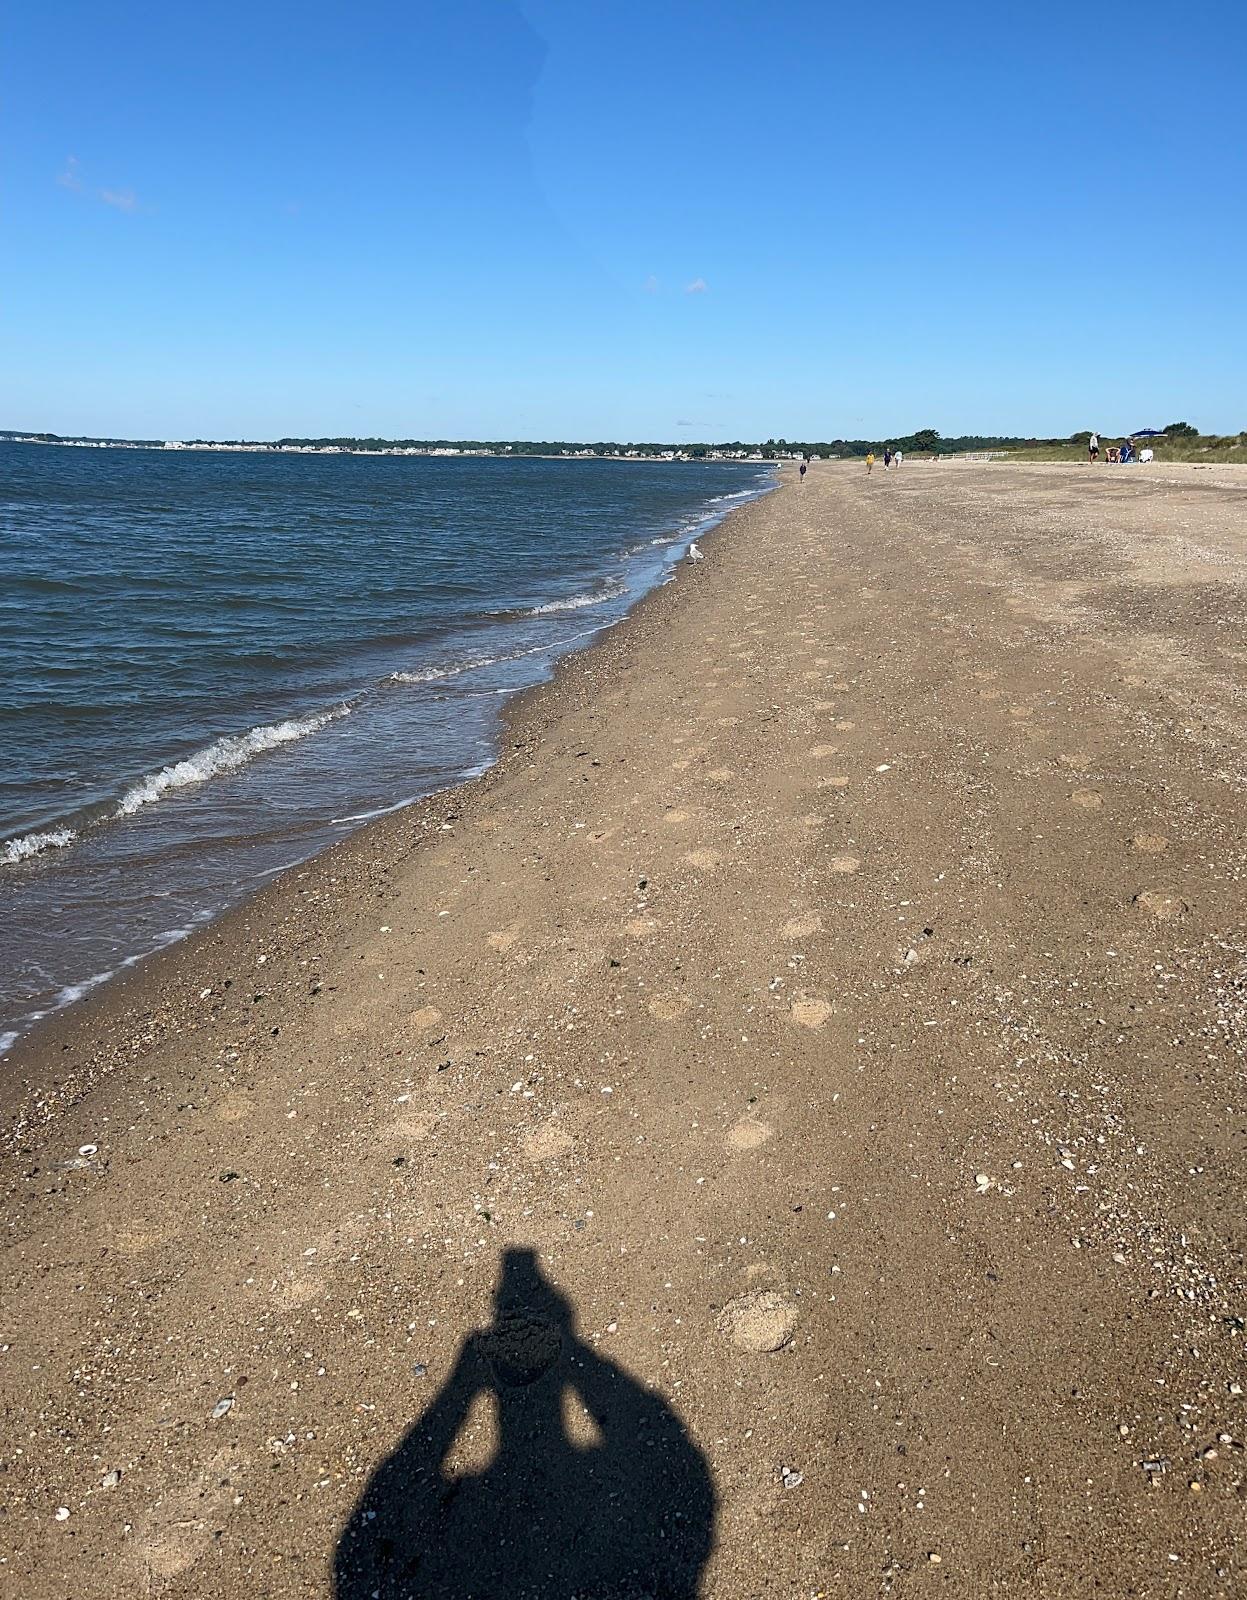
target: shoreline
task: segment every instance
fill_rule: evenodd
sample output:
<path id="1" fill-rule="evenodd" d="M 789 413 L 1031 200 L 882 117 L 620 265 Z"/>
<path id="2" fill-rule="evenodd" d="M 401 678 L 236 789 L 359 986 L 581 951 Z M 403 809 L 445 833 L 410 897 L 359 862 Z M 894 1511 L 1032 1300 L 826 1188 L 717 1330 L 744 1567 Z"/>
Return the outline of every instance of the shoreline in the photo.
<path id="1" fill-rule="evenodd" d="M 269 885 L 266 881 L 305 866 L 357 830 L 329 838 L 288 867 L 258 875 L 238 899 L 214 914 L 195 909 L 188 925 L 163 944 L 144 950 L 125 952 L 124 947 L 108 970 L 69 974 L 58 993 L 43 1000 L 31 998 L 16 1010 L 5 1030 L 0 1030 L 0 1077 L 7 1072 L 27 1043 L 54 1021 L 132 977 L 135 971 L 178 950 L 217 924 L 221 917 L 246 904 Z M 708 500 L 697 512 L 695 532 L 684 528 L 669 539 L 676 556 L 666 575 L 655 579 L 654 588 L 663 588 L 686 563 L 688 548 L 716 530 L 738 505 L 748 505 L 770 493 L 781 480 L 777 463 L 769 482 L 753 491 L 747 499 L 725 506 Z M 99 821 L 91 818 L 84 824 L 76 814 L 43 823 L 26 836 L 15 835 L 12 842 L 23 843 L 27 837 L 68 834 L 70 850 L 82 844 L 79 835 L 93 832 Z M 653 590 L 644 591 L 617 620 L 590 626 L 588 645 L 568 641 L 563 647 L 568 655 L 593 646 L 599 636 L 624 622 Z M 285 727 L 284 718 L 332 721 L 336 715 L 332 709 L 312 714 L 296 710 L 273 715 Z M 190 760 L 211 752 L 218 745 L 252 736 L 257 729 L 218 735 L 211 747 L 196 750 Z M 451 792 L 472 778 L 460 776 L 429 792 L 433 795 Z M 106 822 L 116 821 L 126 809 L 123 797 L 120 810 L 96 805 Z M 376 684 L 355 691 L 351 704 L 359 705 L 378 690 Z M 499 749 L 505 744 L 508 709 L 499 718 L 496 743 Z M 506 694 L 506 707 L 538 685 L 529 684 Z M 388 809 L 399 814 L 429 795 L 397 803 Z M 151 783 L 153 773 L 143 778 L 130 780 L 131 786 Z M 179 758 L 173 756 L 163 770 L 167 772 L 179 764 Z M 41 1005 L 44 1014 L 31 1021 L 29 1016 Z M 370 826 L 376 817 L 362 818 L 360 826 Z M 555 669 L 566 656 L 557 656 Z M 559 646 L 552 642 L 550 654 Z"/>
<path id="2" fill-rule="evenodd" d="M 593 676 L 593 666 L 585 659 L 610 645 L 622 631 L 643 620 L 649 606 L 699 566 L 684 553 L 672 568 L 672 575 L 645 593 L 616 623 L 606 625 L 588 644 L 559 658 L 549 678 L 514 692 L 502 710 L 496 758 L 483 773 L 420 798 L 374 818 L 254 887 L 245 897 L 181 939 L 148 954 L 60 1008 L 53 1009 L 18 1036 L 0 1065 L 0 1149 L 12 1147 L 15 1120 L 26 1126 L 21 1106 L 40 1101 L 42 1077 L 59 1089 L 55 1073 L 65 1069 L 67 1057 L 90 1050 L 90 1038 L 101 1033 L 121 1036 L 110 1048 L 121 1062 L 140 1038 L 147 1049 L 161 1036 L 145 1031 L 144 1022 L 170 987 L 180 991 L 167 1027 L 176 1032 L 190 1024 L 196 1013 L 194 967 L 213 945 L 216 960 L 237 949 L 236 966 L 250 934 L 249 917 L 287 914 L 295 880 L 338 864 L 345 872 L 360 868 L 362 851 L 390 851 L 398 862 L 408 860 L 421 841 L 408 836 L 404 819 L 428 832 L 427 814 L 439 813 L 451 796 L 486 804 L 491 780 L 505 776 L 517 750 L 516 730 L 525 730 L 519 744 L 531 743 L 559 719 L 559 694 L 575 695 L 576 684 L 563 685 L 564 677 Z M 706 545 L 705 571 L 717 538 L 734 517 L 779 493 L 790 481 L 781 470 L 774 486 L 731 508 L 692 542 Z M 86 1081 L 57 1095 L 62 1110 L 77 1104 L 111 1076 L 116 1067 L 88 1068 Z M 39 1113 L 41 1126 L 48 1126 L 58 1113 L 50 1108 Z M 548 710 L 541 704 L 547 696 L 556 700 Z M 572 666 L 586 662 L 577 675 Z"/>
<path id="3" fill-rule="evenodd" d="M 1243 1556 L 1247 1042 L 1245 666 L 1235 629 L 1247 597 L 1247 500 L 1195 473 L 1167 481 L 915 466 L 894 477 L 823 467 L 724 518 L 696 562 L 510 707 L 503 758 L 479 779 L 370 824 L 73 1014 L 40 1043 L 53 1119 L 9 1128 L 0 1402 L 14 1425 L 0 1557 L 29 1600 L 110 1600 L 122 1588 L 168 1600 L 394 1595 L 427 1578 L 441 1592 L 494 1592 L 474 1554 L 488 1516 L 519 1592 L 537 1594 L 553 1569 L 578 1593 L 603 1571 L 648 1594 L 677 1566 L 716 1600 L 924 1587 L 1064 1600 L 1106 1580 L 1134 1593 L 1230 1596 Z M 534 1485 L 548 1504 L 577 1506 L 578 1541 L 531 1511 Z"/>

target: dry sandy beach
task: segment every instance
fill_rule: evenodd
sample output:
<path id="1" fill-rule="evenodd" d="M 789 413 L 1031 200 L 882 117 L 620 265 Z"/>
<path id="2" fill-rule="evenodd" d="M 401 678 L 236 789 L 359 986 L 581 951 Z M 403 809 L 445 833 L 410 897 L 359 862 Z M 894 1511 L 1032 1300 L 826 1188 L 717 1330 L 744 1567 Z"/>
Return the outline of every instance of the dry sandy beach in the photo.
<path id="1" fill-rule="evenodd" d="M 730 517 L 671 585 L 514 711 L 504 760 L 485 778 L 371 827 L 47 1028 L 9 1065 L 4 1107 L 3 1499 L 0 1592 L 39 1600 L 142 1596 L 526 1597 L 1234 1596 L 1245 1584 L 1247 1045 L 1247 468 L 1076 469 L 907 463 L 899 474 L 829 463 Z"/>

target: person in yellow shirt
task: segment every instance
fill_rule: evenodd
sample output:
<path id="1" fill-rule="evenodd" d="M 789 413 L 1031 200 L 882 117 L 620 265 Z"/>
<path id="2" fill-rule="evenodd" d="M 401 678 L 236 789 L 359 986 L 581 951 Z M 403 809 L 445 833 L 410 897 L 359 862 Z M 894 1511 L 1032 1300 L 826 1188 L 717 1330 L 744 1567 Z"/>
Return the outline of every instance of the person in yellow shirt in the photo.
<path id="1" fill-rule="evenodd" d="M 868 453 L 866 457 L 866 463 L 868 475 L 872 473 L 875 458 L 873 453 Z"/>

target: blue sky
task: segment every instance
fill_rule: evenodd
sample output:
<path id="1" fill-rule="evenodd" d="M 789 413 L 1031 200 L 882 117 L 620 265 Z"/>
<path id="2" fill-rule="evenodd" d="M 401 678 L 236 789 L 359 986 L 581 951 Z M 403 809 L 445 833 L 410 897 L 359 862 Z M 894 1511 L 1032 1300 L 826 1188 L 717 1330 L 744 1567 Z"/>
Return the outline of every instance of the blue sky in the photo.
<path id="1" fill-rule="evenodd" d="M 0 70 L 0 336 L 3 340 L 2 425 L 163 437 L 304 434 L 596 438 L 871 437 L 931 425 L 943 432 L 1117 430 L 1188 418 L 1210 432 L 1247 429 L 1246 186 L 1242 105 L 1247 97 L 1247 26 L 1241 4 L 1010 7 L 922 3 L 869 10 L 756 0 L 454 0 L 257 0 L 199 5 L 47 1 L 10 10 Z"/>

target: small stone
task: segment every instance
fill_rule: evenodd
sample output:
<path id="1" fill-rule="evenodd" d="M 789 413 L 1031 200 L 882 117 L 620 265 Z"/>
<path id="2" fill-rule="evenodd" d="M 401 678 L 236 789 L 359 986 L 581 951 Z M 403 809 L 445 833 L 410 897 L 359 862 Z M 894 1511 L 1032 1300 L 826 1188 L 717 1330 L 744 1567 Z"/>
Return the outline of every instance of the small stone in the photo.
<path id="1" fill-rule="evenodd" d="M 928 1562 L 934 1565 L 939 1565 L 942 1561 L 942 1557 L 939 1552 L 931 1551 L 927 1555 Z"/>
<path id="2" fill-rule="evenodd" d="M 78 1151 L 78 1155 L 85 1158 L 93 1157 L 97 1153 L 98 1147 L 95 1143 L 89 1143 L 79 1147 Z"/>
<path id="3" fill-rule="evenodd" d="M 101 1488 L 106 1490 L 114 1488 L 120 1483 L 122 1476 L 120 1469 L 113 1469 L 105 1475 L 101 1482 Z"/>
<path id="4" fill-rule="evenodd" d="M 59 1506 L 55 1512 L 55 1520 L 62 1522 L 67 1520 L 70 1516 L 70 1509 L 65 1506 Z"/>
<path id="5" fill-rule="evenodd" d="M 780 1479 L 786 1489 L 797 1488 L 803 1481 L 804 1475 L 800 1470 L 786 1466 L 781 1466 L 779 1470 Z"/>
<path id="6" fill-rule="evenodd" d="M 975 1178 L 976 1187 L 981 1194 L 987 1193 L 992 1188 L 992 1179 L 987 1173 L 978 1173 Z"/>
<path id="7" fill-rule="evenodd" d="M 418 1362 L 413 1365 L 413 1375 L 419 1379 L 424 1378 L 427 1374 L 427 1365 L 421 1362 Z"/>
<path id="8" fill-rule="evenodd" d="M 211 1414 L 213 1420 L 220 1420 L 231 1411 L 235 1403 L 235 1397 L 231 1395 L 220 1399 L 214 1407 Z"/>

